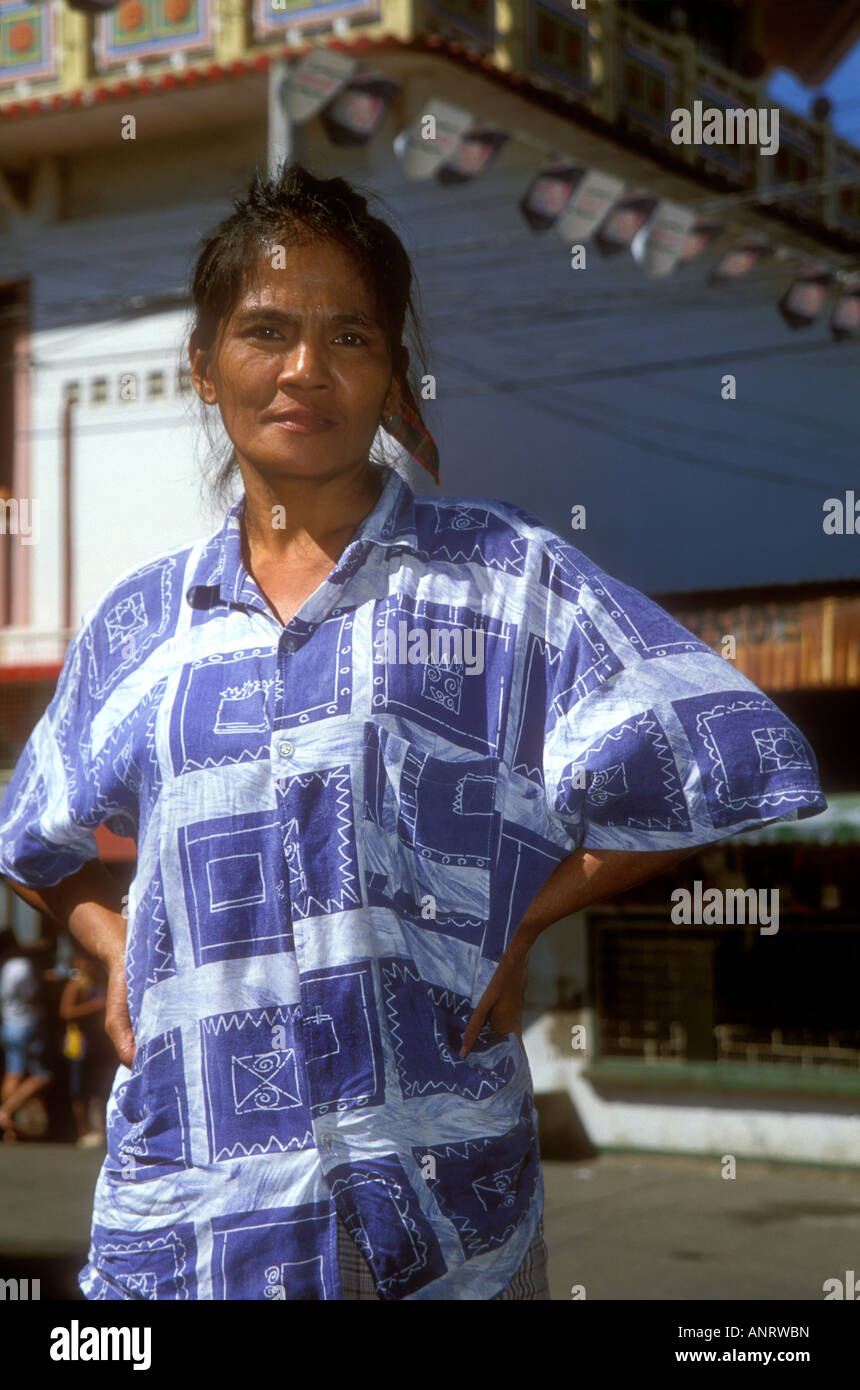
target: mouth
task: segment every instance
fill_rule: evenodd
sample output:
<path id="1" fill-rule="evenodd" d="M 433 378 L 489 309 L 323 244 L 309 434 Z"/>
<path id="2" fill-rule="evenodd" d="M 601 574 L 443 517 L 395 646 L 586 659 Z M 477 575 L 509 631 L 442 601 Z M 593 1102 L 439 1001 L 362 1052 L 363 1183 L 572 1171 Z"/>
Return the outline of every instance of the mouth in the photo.
<path id="1" fill-rule="evenodd" d="M 309 434 L 325 431 L 334 427 L 335 422 L 327 418 L 306 410 L 296 409 L 284 413 L 277 417 L 273 417 L 270 422 L 280 428 L 295 432 Z"/>

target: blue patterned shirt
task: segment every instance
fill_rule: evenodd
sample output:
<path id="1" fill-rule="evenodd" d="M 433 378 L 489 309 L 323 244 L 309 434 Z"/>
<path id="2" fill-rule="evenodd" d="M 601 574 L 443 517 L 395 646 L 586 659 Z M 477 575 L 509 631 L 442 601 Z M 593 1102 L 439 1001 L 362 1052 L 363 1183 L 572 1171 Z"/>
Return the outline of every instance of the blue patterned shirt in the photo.
<path id="1" fill-rule="evenodd" d="M 108 1151 L 96 1186 L 90 1252 L 79 1283 L 89 1299 L 340 1299 L 335 1214 L 367 1257 L 382 1299 L 492 1299 L 511 1281 L 535 1235 L 544 1204 L 532 1080 L 522 1042 L 485 1025 L 470 1055 L 458 1058 L 463 1032 L 525 910 L 557 864 L 578 848 L 657 851 L 705 844 L 775 819 L 812 816 L 826 807 L 807 739 L 753 684 L 645 596 L 610 576 L 531 514 L 505 501 L 419 496 L 394 472 L 332 571 L 284 627 L 241 562 L 241 497 L 215 535 L 128 570 L 87 614 L 69 649 L 55 695 L 22 754 L 0 810 L 0 870 L 28 886 L 53 885 L 97 855 L 92 829 L 100 824 L 137 839 L 138 861 L 129 896 L 126 965 L 137 1052 L 132 1068 L 118 1067 L 108 1106 Z"/>

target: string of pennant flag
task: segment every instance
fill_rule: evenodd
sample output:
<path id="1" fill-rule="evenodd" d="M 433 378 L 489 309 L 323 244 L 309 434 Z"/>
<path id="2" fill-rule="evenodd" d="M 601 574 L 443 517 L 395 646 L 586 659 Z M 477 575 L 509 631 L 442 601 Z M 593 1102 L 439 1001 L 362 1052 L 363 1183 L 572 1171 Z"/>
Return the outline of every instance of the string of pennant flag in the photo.
<path id="1" fill-rule="evenodd" d="M 829 330 L 836 341 L 860 335 L 860 263 L 819 261 L 804 251 L 745 231 L 736 223 L 713 215 L 714 199 L 707 200 L 707 216 L 698 207 L 655 195 L 603 170 L 585 166 L 524 133 L 489 124 L 465 109 L 435 97 L 426 103 L 422 114 L 396 135 L 392 146 L 407 180 L 457 184 L 474 181 L 486 173 L 502 149 L 512 138 L 532 145 L 545 156 L 519 200 L 520 213 L 535 234 L 551 230 L 574 247 L 593 243 L 604 257 L 628 251 L 649 279 L 664 278 L 699 258 L 720 237 L 727 234 L 733 239 L 710 272 L 711 283 L 740 280 L 769 258 L 797 264 L 797 273 L 776 305 L 783 319 L 792 328 L 808 327 L 819 319 L 832 296 Z M 335 145 L 363 145 L 373 140 L 401 86 L 395 80 L 345 52 L 317 46 L 289 65 L 277 94 L 287 117 L 300 125 L 318 116 L 328 139 Z"/>

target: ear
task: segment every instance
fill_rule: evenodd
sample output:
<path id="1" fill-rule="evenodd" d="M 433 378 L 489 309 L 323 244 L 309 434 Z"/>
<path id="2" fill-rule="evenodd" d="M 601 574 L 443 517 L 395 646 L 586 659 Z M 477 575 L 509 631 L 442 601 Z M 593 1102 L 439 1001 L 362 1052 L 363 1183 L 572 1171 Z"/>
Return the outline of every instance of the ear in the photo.
<path id="1" fill-rule="evenodd" d="M 209 354 L 201 348 L 195 346 L 193 340 L 189 343 L 188 352 L 192 382 L 195 390 L 202 401 L 207 404 L 212 405 L 217 403 L 217 393 L 215 385 L 209 373 Z"/>

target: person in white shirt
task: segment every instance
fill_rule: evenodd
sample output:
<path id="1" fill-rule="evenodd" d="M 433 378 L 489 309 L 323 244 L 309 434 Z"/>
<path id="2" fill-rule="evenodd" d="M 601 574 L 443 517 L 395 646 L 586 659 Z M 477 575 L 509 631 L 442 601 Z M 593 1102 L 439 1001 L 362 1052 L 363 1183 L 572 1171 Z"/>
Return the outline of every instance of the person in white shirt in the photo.
<path id="1" fill-rule="evenodd" d="M 5 931 L 0 941 L 0 1038 L 2 1042 L 4 1068 L 0 1099 L 0 1127 L 7 1142 L 18 1138 L 13 1118 L 26 1102 L 44 1090 L 53 1078 L 46 1057 L 44 1034 L 44 1012 L 39 999 L 39 981 L 32 961 L 19 945 L 11 931 Z"/>

